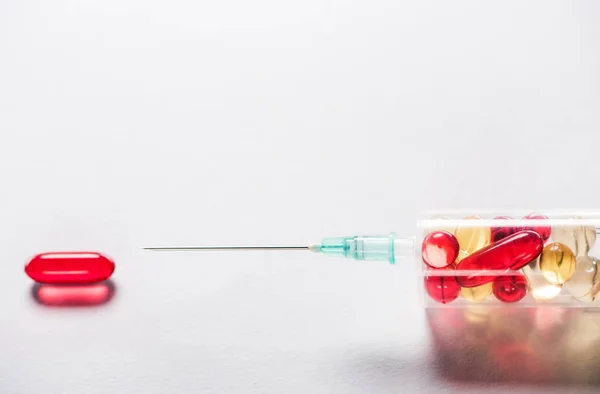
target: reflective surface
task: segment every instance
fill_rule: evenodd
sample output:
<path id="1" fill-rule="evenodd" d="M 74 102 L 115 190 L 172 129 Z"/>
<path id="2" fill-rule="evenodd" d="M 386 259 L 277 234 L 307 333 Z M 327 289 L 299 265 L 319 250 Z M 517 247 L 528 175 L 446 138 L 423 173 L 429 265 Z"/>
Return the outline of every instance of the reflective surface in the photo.
<path id="1" fill-rule="evenodd" d="M 482 383 L 510 383 L 516 389 L 532 384 L 540 391 L 549 390 L 557 385 L 568 387 L 578 393 L 578 389 L 600 390 L 600 376 L 597 363 L 600 359 L 600 312 L 580 309 L 563 309 L 554 307 L 538 308 L 510 308 L 488 309 L 473 306 L 465 309 L 433 309 L 426 312 L 433 341 L 432 354 L 436 370 L 440 376 L 453 384 Z"/>
<path id="2" fill-rule="evenodd" d="M 284 244 L 344 233 L 396 231 L 398 235 L 414 235 L 416 214 L 424 209 L 521 208 L 598 208 L 600 127 L 600 3 L 592 1 L 524 2 L 355 0 L 255 1 L 140 0 L 0 1 L 0 346 L 0 394 L 599 394 L 592 370 L 600 365 L 598 354 L 588 341 L 573 345 L 567 357 L 550 346 L 562 330 L 550 329 L 539 337 L 518 318 L 506 319 L 506 327 L 521 327 L 525 335 L 512 339 L 478 325 L 458 330 L 451 316 L 443 316 L 434 335 L 421 302 L 424 289 L 413 260 L 399 265 L 344 261 L 296 252 L 265 252 L 156 255 L 139 252 L 138 246 L 184 244 Z M 58 250 L 101 250 L 116 258 L 115 296 L 101 307 L 45 307 L 31 297 L 32 282 L 23 272 L 23 265 L 32 252 Z M 534 352 L 528 375 L 490 369 L 502 339 L 517 347 L 529 336 Z M 563 366 L 565 356 L 574 363 L 545 381 L 529 379 L 538 364 Z M 581 339 L 568 317 L 551 315 L 547 319 L 569 329 L 571 341 Z M 444 342 L 454 344 L 451 352 L 439 351 Z"/>
<path id="3" fill-rule="evenodd" d="M 34 284 L 31 288 L 31 292 L 33 299 L 41 305 L 52 307 L 89 307 L 100 306 L 110 302 L 116 292 L 116 287 L 112 279 L 104 282 L 87 285 L 64 285 Z"/>

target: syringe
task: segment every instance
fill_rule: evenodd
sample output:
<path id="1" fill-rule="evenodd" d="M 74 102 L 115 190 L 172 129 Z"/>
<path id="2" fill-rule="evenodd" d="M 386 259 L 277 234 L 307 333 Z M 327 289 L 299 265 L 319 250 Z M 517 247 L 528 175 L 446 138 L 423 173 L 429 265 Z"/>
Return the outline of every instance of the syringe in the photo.
<path id="1" fill-rule="evenodd" d="M 600 230 L 600 214 L 552 212 L 534 215 L 515 211 L 506 213 L 492 212 L 477 214 L 451 213 L 429 216 L 417 222 L 417 236 L 398 239 L 394 232 L 387 235 L 335 237 L 327 238 L 313 245 L 299 246 L 212 246 L 152 247 L 143 249 L 158 251 L 225 251 L 300 250 L 366 261 L 385 261 L 394 264 L 402 259 L 413 258 L 419 263 L 420 279 L 425 286 L 425 306 L 464 306 L 473 303 L 495 305 L 514 304 L 525 306 L 540 305 L 559 305 L 573 307 L 586 307 L 593 303 L 600 292 L 600 274 L 594 249 L 597 234 Z"/>
<path id="2" fill-rule="evenodd" d="M 144 248 L 145 250 L 160 251 L 234 251 L 289 250 L 308 251 L 334 257 L 344 257 L 356 260 L 379 261 L 388 261 L 394 264 L 398 258 L 414 257 L 414 248 L 415 242 L 414 238 L 397 238 L 393 232 L 388 235 L 380 236 L 357 236 L 324 238 L 321 242 L 315 244 L 304 246 L 195 246 L 169 247 L 150 247 Z"/>

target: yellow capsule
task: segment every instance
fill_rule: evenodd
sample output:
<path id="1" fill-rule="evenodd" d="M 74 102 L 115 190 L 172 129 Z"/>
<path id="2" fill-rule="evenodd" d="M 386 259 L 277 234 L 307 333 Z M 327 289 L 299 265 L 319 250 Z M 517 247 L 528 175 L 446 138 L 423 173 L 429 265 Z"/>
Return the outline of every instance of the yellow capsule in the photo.
<path id="1" fill-rule="evenodd" d="M 461 296 L 466 299 L 473 302 L 482 302 L 492 293 L 492 289 L 493 283 L 490 283 L 471 288 L 461 288 Z"/>
<path id="2" fill-rule="evenodd" d="M 461 260 L 465 257 L 489 244 L 491 239 L 491 229 L 488 227 L 480 226 L 459 226 L 456 231 L 455 235 L 459 243 L 460 251 L 457 261 Z M 482 218 L 478 216 L 470 216 L 465 218 L 465 220 L 481 220 Z"/>
<path id="3" fill-rule="evenodd" d="M 545 301 L 556 297 L 561 291 L 563 285 L 550 283 L 546 278 L 540 268 L 540 257 L 539 257 L 523 268 L 522 271 L 528 282 L 530 292 L 535 300 Z"/>
<path id="4" fill-rule="evenodd" d="M 553 226 L 551 234 L 553 242 L 557 242 L 565 245 L 570 248 L 576 256 L 586 256 L 589 251 L 594 245 L 596 241 L 596 230 L 594 226 L 579 224 L 571 226 L 567 225 Z M 584 219 L 580 217 L 572 217 L 572 219 L 579 220 Z"/>
<path id="5" fill-rule="evenodd" d="M 595 258 L 587 256 L 581 256 L 576 259 L 576 265 L 574 274 L 568 282 L 566 282 L 564 286 L 565 290 L 575 297 L 584 301 L 591 302 L 594 297 L 589 297 L 598 279 L 598 273 L 597 262 Z"/>
<path id="6" fill-rule="evenodd" d="M 540 262 L 540 268 L 545 278 L 552 284 L 561 285 L 567 282 L 574 275 L 576 266 L 576 259 L 574 254 L 567 246 L 555 242 L 547 245 L 542 252 Z"/>

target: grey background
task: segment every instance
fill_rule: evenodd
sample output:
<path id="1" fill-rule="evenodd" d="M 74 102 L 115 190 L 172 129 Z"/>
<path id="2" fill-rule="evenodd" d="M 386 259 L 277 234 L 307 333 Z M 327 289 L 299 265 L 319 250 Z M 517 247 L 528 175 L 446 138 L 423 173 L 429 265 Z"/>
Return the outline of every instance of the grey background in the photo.
<path id="1" fill-rule="evenodd" d="M 600 4 L 590 1 L 427 2 L 308 0 L 300 2 L 227 0 L 223 1 L 7 1 L 0 2 L 0 261 L 0 393 L 394 393 L 474 391 L 479 393 L 598 392 L 598 315 L 553 310 L 474 314 L 456 311 L 428 315 L 417 302 L 416 263 L 394 266 L 327 259 L 306 253 L 166 254 L 143 252 L 138 247 L 155 244 L 308 243 L 327 236 L 389 232 L 413 236 L 416 216 L 422 209 L 598 208 L 598 144 L 600 140 Z M 34 252 L 95 249 L 115 257 L 114 296 L 105 304 L 94 307 L 48 307 L 35 300 L 36 289 L 23 272 L 23 265 Z"/>

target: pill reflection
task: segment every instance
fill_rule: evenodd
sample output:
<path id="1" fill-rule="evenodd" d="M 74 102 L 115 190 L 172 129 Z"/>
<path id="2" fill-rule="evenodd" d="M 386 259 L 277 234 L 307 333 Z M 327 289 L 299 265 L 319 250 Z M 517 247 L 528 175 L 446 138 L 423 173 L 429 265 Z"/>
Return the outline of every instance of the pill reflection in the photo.
<path id="1" fill-rule="evenodd" d="M 114 283 L 110 280 L 105 282 L 89 285 L 62 285 L 36 284 L 32 286 L 32 297 L 38 303 L 45 306 L 66 307 L 89 307 L 103 305 L 109 302 L 113 297 L 116 289 Z"/>
<path id="2" fill-rule="evenodd" d="M 432 353 L 436 370 L 445 378 L 455 382 L 513 382 L 543 384 L 559 384 L 600 386 L 600 377 L 597 366 L 600 361 L 600 314 L 590 310 L 554 307 L 540 308 L 474 308 L 439 308 L 428 310 L 427 316 L 432 339 Z"/>

